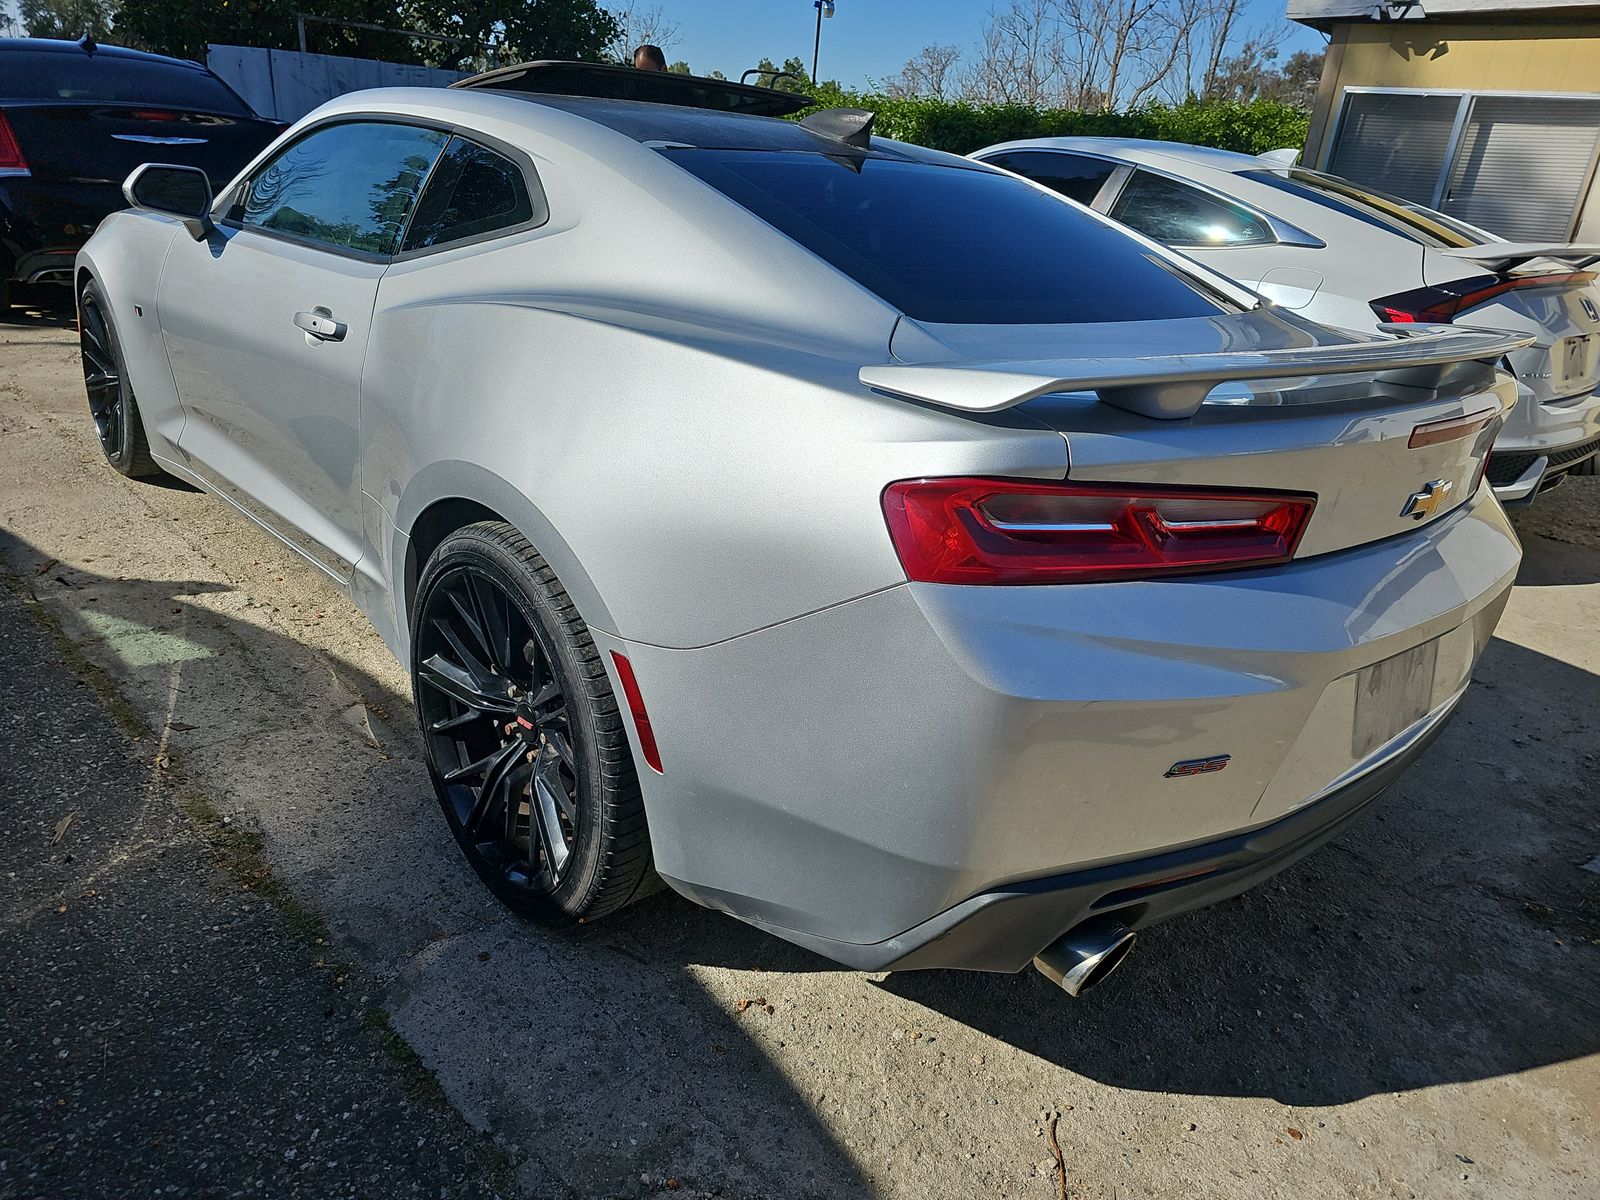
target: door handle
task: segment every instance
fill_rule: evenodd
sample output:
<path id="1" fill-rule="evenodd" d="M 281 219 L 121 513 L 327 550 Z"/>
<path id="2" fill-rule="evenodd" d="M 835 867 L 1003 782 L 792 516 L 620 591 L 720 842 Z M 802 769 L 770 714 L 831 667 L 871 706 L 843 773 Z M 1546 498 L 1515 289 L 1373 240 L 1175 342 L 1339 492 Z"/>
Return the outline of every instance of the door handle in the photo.
<path id="1" fill-rule="evenodd" d="M 293 319 L 295 326 L 304 331 L 309 337 L 322 341 L 340 341 L 344 339 L 348 328 L 346 324 L 335 320 L 327 308 L 320 306 L 310 311 L 300 311 L 295 313 Z"/>

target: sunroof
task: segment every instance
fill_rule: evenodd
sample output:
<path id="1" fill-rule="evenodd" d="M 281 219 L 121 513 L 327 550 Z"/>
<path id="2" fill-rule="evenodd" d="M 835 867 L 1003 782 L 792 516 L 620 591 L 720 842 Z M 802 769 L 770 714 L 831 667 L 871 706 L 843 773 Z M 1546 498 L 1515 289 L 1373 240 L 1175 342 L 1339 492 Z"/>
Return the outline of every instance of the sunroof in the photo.
<path id="1" fill-rule="evenodd" d="M 815 103 L 808 95 L 715 79 L 606 64 L 545 60 L 505 67 L 455 82 L 451 87 L 635 101 L 763 116 L 784 116 L 797 112 Z"/>

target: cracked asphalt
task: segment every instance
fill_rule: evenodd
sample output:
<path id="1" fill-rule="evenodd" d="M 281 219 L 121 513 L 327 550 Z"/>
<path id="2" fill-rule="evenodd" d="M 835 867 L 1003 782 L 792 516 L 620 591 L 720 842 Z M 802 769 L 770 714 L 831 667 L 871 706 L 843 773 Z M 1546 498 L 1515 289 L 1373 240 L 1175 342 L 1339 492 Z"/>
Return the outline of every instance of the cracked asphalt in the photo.
<path id="1" fill-rule="evenodd" d="M 0 1196 L 229 1195 L 228 1186 L 295 1195 L 285 1150 L 336 1161 L 318 1196 L 360 1183 L 337 1173 L 367 1153 L 374 1195 L 470 1194 L 473 1186 L 526 1197 L 1056 1197 L 1044 1116 L 1054 1112 L 1073 1197 L 1573 1197 L 1600 1195 L 1600 877 L 1581 868 L 1600 851 L 1600 479 L 1574 479 L 1518 520 L 1529 557 L 1498 634 L 1452 727 L 1373 811 L 1323 850 L 1243 899 L 1151 929 L 1118 975 L 1077 1003 L 1035 975 L 855 974 L 668 894 L 569 934 L 515 921 L 483 895 L 442 827 L 420 758 L 403 674 L 353 607 L 324 578 L 214 498 L 121 480 L 102 463 L 86 416 L 72 331 L 48 316 L 0 327 L 0 558 L 150 731 L 129 742 L 70 680 L 52 685 L 50 643 L 0 677 L 9 758 L 0 790 L 14 833 L 5 855 L 3 1078 L 20 1081 L 0 1103 Z M 238 889 L 151 769 L 163 752 L 228 828 L 255 834 L 290 905 L 326 922 L 325 947 L 299 941 L 286 912 Z M 411 1100 L 419 1076 L 359 1020 L 378 1007 L 437 1082 L 449 1109 Z M 138 831 L 168 848 L 128 856 L 102 885 L 86 874 Z M 17 600 L 0 613 L 6 649 L 21 640 Z M 149 1051 L 118 1057 L 109 1022 Z M 85 826 L 48 845 L 65 810 Z M 351 964 L 340 988 L 315 958 Z"/>

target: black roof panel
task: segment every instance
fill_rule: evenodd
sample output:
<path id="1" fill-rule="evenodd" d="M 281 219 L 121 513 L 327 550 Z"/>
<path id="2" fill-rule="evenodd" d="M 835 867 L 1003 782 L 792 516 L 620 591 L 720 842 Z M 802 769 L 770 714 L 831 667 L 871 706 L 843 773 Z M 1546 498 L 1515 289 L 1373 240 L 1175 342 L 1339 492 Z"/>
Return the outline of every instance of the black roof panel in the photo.
<path id="1" fill-rule="evenodd" d="M 542 60 L 505 67 L 457 81 L 450 87 L 474 89 L 480 88 L 541 95 L 563 95 L 650 103 L 754 115 L 783 116 L 797 112 L 815 103 L 810 96 L 698 76 L 643 70 L 627 66 L 554 60 Z"/>

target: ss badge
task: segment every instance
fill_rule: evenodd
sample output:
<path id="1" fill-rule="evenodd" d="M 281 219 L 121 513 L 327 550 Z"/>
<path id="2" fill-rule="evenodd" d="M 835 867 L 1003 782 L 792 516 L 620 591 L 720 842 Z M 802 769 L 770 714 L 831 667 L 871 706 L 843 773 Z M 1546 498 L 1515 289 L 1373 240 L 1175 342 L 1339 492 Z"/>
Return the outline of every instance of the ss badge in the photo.
<path id="1" fill-rule="evenodd" d="M 1174 764 L 1165 772 L 1164 778 L 1179 778 L 1217 772 L 1226 768 L 1232 756 L 1224 754 L 1206 758 L 1181 761 Z"/>

